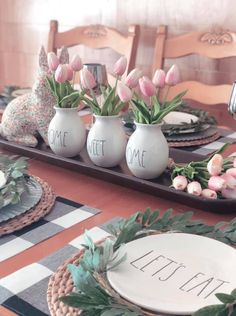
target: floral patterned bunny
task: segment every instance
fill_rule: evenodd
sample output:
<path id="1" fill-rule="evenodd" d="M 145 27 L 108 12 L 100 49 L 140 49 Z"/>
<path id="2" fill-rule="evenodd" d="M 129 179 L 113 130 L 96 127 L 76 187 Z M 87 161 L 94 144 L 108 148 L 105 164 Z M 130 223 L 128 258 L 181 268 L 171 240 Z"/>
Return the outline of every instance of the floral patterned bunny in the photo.
<path id="1" fill-rule="evenodd" d="M 1 136 L 9 141 L 28 146 L 33 147 L 37 146 L 38 142 L 36 137 L 39 133 L 47 145 L 48 144 L 47 133 L 49 124 L 55 113 L 54 107 L 56 103 L 56 99 L 52 94 L 47 84 L 46 77 L 49 71 L 47 60 L 47 54 L 42 46 L 39 55 L 39 72 L 36 80 L 32 88 L 32 92 L 18 97 L 10 102 L 7 106 L 3 114 L 0 126 L 0 132 Z M 60 63 L 69 63 L 69 56 L 67 48 L 63 48 L 60 55 Z"/>

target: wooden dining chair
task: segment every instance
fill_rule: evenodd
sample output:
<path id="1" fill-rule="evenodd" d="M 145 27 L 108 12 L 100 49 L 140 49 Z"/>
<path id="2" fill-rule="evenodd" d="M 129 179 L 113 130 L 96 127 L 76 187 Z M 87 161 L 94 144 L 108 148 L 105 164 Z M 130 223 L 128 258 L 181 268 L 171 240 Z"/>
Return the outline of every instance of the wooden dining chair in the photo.
<path id="1" fill-rule="evenodd" d="M 79 45 L 83 45 L 90 48 L 95 49 L 111 48 L 112 49 L 119 54 L 127 57 L 128 64 L 127 67 L 126 74 L 135 67 L 137 48 L 140 30 L 139 25 L 130 25 L 128 28 L 128 33 L 129 34 L 125 35 L 117 31 L 116 29 L 101 25 L 95 25 L 81 26 L 62 32 L 58 32 L 58 21 L 52 20 L 50 23 L 50 29 L 48 41 L 48 51 L 52 51 L 56 53 L 58 49 L 64 46 L 69 47 Z"/>
<path id="2" fill-rule="evenodd" d="M 156 69 L 163 69 L 165 66 L 165 62 L 169 59 L 176 59 L 182 57 L 196 54 L 219 60 L 223 58 L 236 56 L 236 33 L 227 31 L 215 32 L 193 32 L 182 35 L 170 37 L 168 35 L 168 27 L 165 25 L 160 25 L 157 30 L 152 71 L 154 73 Z M 232 84 L 209 85 L 195 80 L 187 80 L 189 81 L 184 81 L 171 88 L 168 95 L 168 99 L 170 99 L 178 93 L 187 89 L 187 92 L 184 98 L 198 102 L 205 105 L 228 104 L 230 97 L 232 88 Z"/>

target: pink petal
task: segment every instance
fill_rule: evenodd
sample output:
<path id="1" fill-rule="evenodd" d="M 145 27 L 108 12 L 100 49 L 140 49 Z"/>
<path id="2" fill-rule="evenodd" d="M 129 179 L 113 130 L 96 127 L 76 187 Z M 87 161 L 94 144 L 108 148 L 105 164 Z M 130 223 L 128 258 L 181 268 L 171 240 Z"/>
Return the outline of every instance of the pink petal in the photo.
<path id="1" fill-rule="evenodd" d="M 218 176 L 214 176 L 210 177 L 210 178 L 208 182 L 208 188 L 215 191 L 221 191 L 222 189 L 226 187 L 226 182 L 222 177 Z"/>
<path id="2" fill-rule="evenodd" d="M 179 84 L 180 78 L 179 67 L 178 69 L 177 65 L 172 65 L 172 66 L 167 73 L 165 79 L 165 83 L 170 86 L 175 86 L 178 82 Z"/>
<path id="3" fill-rule="evenodd" d="M 121 82 L 119 82 L 117 88 L 117 93 L 119 97 L 122 102 L 127 102 L 131 100 L 132 96 L 132 91 L 128 88 L 130 87 L 128 87 Z"/>
<path id="4" fill-rule="evenodd" d="M 187 185 L 187 191 L 188 193 L 193 195 L 200 196 L 202 191 L 201 184 L 199 182 L 195 181 L 191 182 Z"/>
<path id="5" fill-rule="evenodd" d="M 126 69 L 127 65 L 127 58 L 124 56 L 122 56 L 114 65 L 113 70 L 114 74 L 116 74 L 118 76 L 122 76 L 124 73 Z"/>
<path id="6" fill-rule="evenodd" d="M 222 155 L 218 154 L 215 154 L 210 160 L 207 165 L 207 169 L 210 175 L 215 176 L 219 175 L 221 172 L 223 163 L 223 159 Z"/>
<path id="7" fill-rule="evenodd" d="M 188 182 L 185 176 L 184 176 L 179 175 L 175 177 L 172 182 L 173 187 L 177 190 L 184 190 L 187 186 Z"/>
<path id="8" fill-rule="evenodd" d="M 203 189 L 201 195 L 206 198 L 213 199 L 217 199 L 217 193 L 213 190 L 207 189 Z"/>
<path id="9" fill-rule="evenodd" d="M 153 77 L 152 81 L 154 85 L 158 88 L 163 88 L 165 85 L 165 74 L 164 70 L 160 69 L 157 69 Z"/>
<path id="10" fill-rule="evenodd" d="M 131 88 L 131 89 L 136 87 L 138 83 L 139 79 L 142 75 L 142 71 L 140 71 L 140 70 L 136 68 L 134 69 L 130 72 L 125 80 L 125 84 L 130 88 Z"/>
<path id="11" fill-rule="evenodd" d="M 148 77 L 144 76 L 143 77 L 139 79 L 139 83 L 140 89 L 143 95 L 147 97 L 150 97 L 155 95 L 156 93 L 156 89 L 154 85 L 150 79 Z"/>

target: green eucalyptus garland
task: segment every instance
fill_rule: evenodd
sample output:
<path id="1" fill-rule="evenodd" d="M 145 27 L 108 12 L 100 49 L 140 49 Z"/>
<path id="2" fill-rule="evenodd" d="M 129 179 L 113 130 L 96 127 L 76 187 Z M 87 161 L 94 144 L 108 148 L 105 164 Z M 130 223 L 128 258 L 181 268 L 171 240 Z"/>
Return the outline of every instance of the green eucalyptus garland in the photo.
<path id="1" fill-rule="evenodd" d="M 122 253 L 122 245 L 133 240 L 147 236 L 154 233 L 163 233 L 169 231 L 188 233 L 195 234 L 212 238 L 236 247 L 236 218 L 230 222 L 220 222 L 213 226 L 204 224 L 201 220 L 192 220 L 193 211 L 174 215 L 172 209 L 168 209 L 162 217 L 159 210 L 152 211 L 148 208 L 143 212 L 138 212 L 125 220 L 121 220 L 117 227 L 111 225 L 109 228 L 113 238 L 107 239 L 103 242 L 95 245 L 89 236 L 85 233 L 85 251 L 78 264 L 67 266 L 72 276 L 76 291 L 59 299 L 68 305 L 81 310 L 81 316 L 142 316 L 147 315 L 141 308 L 126 301 L 117 294 L 109 285 L 105 276 L 106 271 L 115 267 L 126 259 L 126 255 Z M 212 306 L 208 306 L 194 313 L 193 316 L 236 316 L 236 289 L 229 294 L 220 293 L 215 294 L 222 304 Z"/>
<path id="2" fill-rule="evenodd" d="M 27 163 L 26 158 L 20 157 L 19 159 L 15 156 L 11 156 L 0 154 L 0 164 L 1 178 L 0 197 L 0 208 L 6 205 L 10 204 L 14 204 L 19 203 L 21 194 L 27 189 L 27 184 L 29 177 L 27 174 Z"/>

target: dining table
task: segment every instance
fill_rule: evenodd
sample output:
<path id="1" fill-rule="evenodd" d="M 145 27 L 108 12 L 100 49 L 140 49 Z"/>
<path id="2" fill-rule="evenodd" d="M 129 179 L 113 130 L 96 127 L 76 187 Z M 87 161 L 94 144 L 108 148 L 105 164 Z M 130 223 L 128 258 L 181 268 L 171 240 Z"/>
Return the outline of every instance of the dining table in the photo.
<path id="1" fill-rule="evenodd" d="M 213 225 L 221 221 L 230 221 L 235 218 L 236 210 L 229 212 L 226 210 L 218 213 L 205 211 L 196 204 L 191 207 L 180 201 L 177 202 L 167 198 L 163 198 L 156 194 L 145 192 L 124 185 L 111 182 L 101 176 L 94 176 L 62 166 L 53 164 L 49 161 L 39 159 L 35 157 L 29 159 L 29 173 L 46 181 L 52 188 L 56 196 L 60 196 L 78 203 L 92 207 L 100 210 L 100 212 L 84 221 L 75 224 L 17 254 L 0 262 L 0 279 L 5 277 L 24 267 L 40 260 L 63 247 L 72 240 L 84 233 L 84 231 L 100 225 L 116 217 L 126 218 L 138 211 L 142 211 L 149 207 L 152 210 L 159 209 L 162 215 L 167 209 L 173 208 L 174 213 L 184 213 L 189 210 L 193 211 L 193 219 L 201 219 L 205 224 Z M 12 316 L 18 314 L 0 305 L 0 316 Z M 224 154 L 226 156 L 236 151 L 236 144 L 230 144 Z M 13 154 L 10 150 L 0 145 L 0 152 Z"/>

